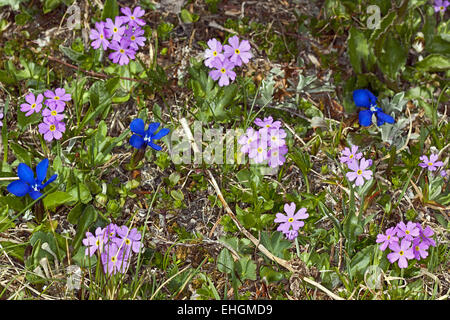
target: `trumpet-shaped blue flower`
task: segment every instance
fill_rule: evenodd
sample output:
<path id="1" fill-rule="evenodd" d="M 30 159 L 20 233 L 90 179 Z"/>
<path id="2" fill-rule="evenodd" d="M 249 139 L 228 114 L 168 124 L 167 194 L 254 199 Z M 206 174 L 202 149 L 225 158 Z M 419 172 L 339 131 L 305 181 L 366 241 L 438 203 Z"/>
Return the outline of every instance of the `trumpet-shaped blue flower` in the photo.
<path id="1" fill-rule="evenodd" d="M 359 111 L 359 122 L 361 126 L 370 126 L 372 123 L 372 117 L 375 113 L 377 120 L 377 125 L 380 126 L 386 123 L 394 124 L 395 120 L 391 116 L 383 112 L 381 108 L 377 106 L 376 101 L 377 101 L 377 97 L 367 89 L 358 89 L 353 91 L 353 99 L 356 106 L 359 107 L 367 108 L 369 109 Z"/>
<path id="2" fill-rule="evenodd" d="M 163 148 L 161 146 L 157 145 L 152 141 L 158 140 L 167 135 L 170 131 L 169 129 L 163 128 L 156 132 L 160 125 L 160 123 L 150 123 L 145 131 L 145 122 L 139 118 L 134 120 L 130 124 L 130 128 L 133 133 L 130 139 L 130 144 L 134 147 L 138 149 L 145 149 L 148 145 L 155 150 L 159 151 Z"/>
<path id="3" fill-rule="evenodd" d="M 11 193 L 15 195 L 20 197 L 24 196 L 28 194 L 35 200 L 42 196 L 41 190 L 43 189 L 57 178 L 57 174 L 55 174 L 48 179 L 44 184 L 43 182 L 46 177 L 49 163 L 48 159 L 43 159 L 36 167 L 36 178 L 31 168 L 24 163 L 20 163 L 18 167 L 18 176 L 20 179 L 12 182 L 7 186 L 7 190 Z"/>

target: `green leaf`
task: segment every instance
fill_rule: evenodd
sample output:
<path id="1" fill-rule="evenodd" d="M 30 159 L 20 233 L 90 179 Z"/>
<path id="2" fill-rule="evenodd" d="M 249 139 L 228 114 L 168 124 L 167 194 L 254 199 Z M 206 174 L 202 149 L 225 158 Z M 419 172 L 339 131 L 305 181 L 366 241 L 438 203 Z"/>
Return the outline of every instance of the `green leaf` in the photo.
<path id="1" fill-rule="evenodd" d="M 92 205 L 88 205 L 83 212 L 80 217 L 77 226 L 77 232 L 73 240 L 72 244 L 73 246 L 75 251 L 78 250 L 82 240 L 85 236 L 86 230 L 87 232 L 89 228 L 97 219 L 98 213 Z"/>
<path id="2" fill-rule="evenodd" d="M 50 12 L 54 9 L 60 5 L 61 1 L 62 0 L 45 0 L 43 9 L 43 13 L 46 14 Z"/>
<path id="3" fill-rule="evenodd" d="M 402 44 L 401 40 L 396 38 L 392 36 L 388 36 L 385 41 L 383 45 L 383 52 L 378 57 L 378 64 L 381 70 L 392 78 L 396 78 L 398 71 L 405 65 L 407 56 L 408 49 Z"/>
<path id="4" fill-rule="evenodd" d="M 11 219 L 8 216 L 9 207 L 7 205 L 0 209 L 0 233 L 1 233 L 7 230 L 7 229 L 15 227 L 15 225 Z"/>
<path id="5" fill-rule="evenodd" d="M 72 202 L 74 199 L 72 195 L 66 192 L 62 191 L 55 191 L 55 192 L 48 194 L 43 200 L 44 207 L 48 209 L 48 210 L 52 210 L 61 205 Z"/>
<path id="6" fill-rule="evenodd" d="M 67 217 L 67 219 L 71 224 L 75 224 L 74 225 L 78 223 L 79 218 L 84 210 L 85 209 L 85 205 L 81 203 L 78 203 L 69 213 Z"/>
<path id="7" fill-rule="evenodd" d="M 96 266 L 97 262 L 97 255 L 95 254 L 91 256 L 85 254 L 85 248 L 81 247 L 80 247 L 77 252 L 72 258 L 72 259 L 75 263 L 81 267 L 86 268 L 91 268 Z"/>
<path id="8" fill-rule="evenodd" d="M 284 238 L 282 233 L 280 232 L 275 232 L 271 233 L 267 232 L 262 232 L 261 235 L 261 244 L 262 244 L 274 255 L 280 258 L 285 258 L 285 252 L 290 246 L 291 248 L 292 243 Z"/>
<path id="9" fill-rule="evenodd" d="M 352 277 L 357 277 L 361 279 L 363 276 L 365 271 L 370 264 L 373 256 L 375 255 L 375 250 L 379 250 L 378 249 L 377 245 L 371 245 L 366 247 L 360 251 L 358 251 L 352 259 L 350 263 L 350 273 Z"/>
<path id="10" fill-rule="evenodd" d="M 182 9 L 180 13 L 180 16 L 182 21 L 187 24 L 195 22 L 198 20 L 199 16 L 195 14 L 191 14 L 188 10 L 184 9 Z"/>
<path id="11" fill-rule="evenodd" d="M 369 45 L 362 31 L 352 26 L 349 32 L 348 47 L 348 51 L 350 62 L 354 69 L 355 73 L 362 73 L 362 64 L 364 63 L 367 65 L 369 58 Z"/>
<path id="12" fill-rule="evenodd" d="M 224 248 L 225 249 L 222 249 L 218 256 L 217 261 L 217 269 L 221 272 L 226 273 L 228 274 L 232 272 L 234 267 L 234 261 L 230 252 L 228 249 Z"/>
<path id="13" fill-rule="evenodd" d="M 25 0 L 0 0 L 0 7 L 8 5 L 11 6 L 12 9 L 16 11 L 19 10 L 20 4 L 20 3 L 24 1 Z"/>
<path id="14" fill-rule="evenodd" d="M 72 200 L 76 201 L 80 201 L 80 202 L 85 204 L 89 203 L 92 199 L 92 197 L 89 188 L 84 184 L 80 183 L 80 184 L 74 186 L 67 192 L 72 196 Z"/>
<path id="15" fill-rule="evenodd" d="M 260 270 L 260 275 L 261 279 L 265 279 L 268 283 L 276 282 L 281 280 L 283 279 L 283 275 L 281 272 L 277 271 L 272 268 L 268 266 L 262 266 Z"/>
<path id="16" fill-rule="evenodd" d="M 172 197 L 176 200 L 183 201 L 184 199 L 184 193 L 183 195 L 182 191 L 178 190 L 171 190 L 171 192 L 170 193 Z"/>
<path id="17" fill-rule="evenodd" d="M 235 263 L 236 267 L 236 271 L 239 273 L 241 281 L 242 280 L 247 280 L 245 279 L 252 280 L 256 280 L 256 270 L 257 266 L 256 265 L 251 259 L 249 256 L 245 256 L 240 259 Z"/>
<path id="18" fill-rule="evenodd" d="M 104 21 L 108 18 L 110 18 L 114 20 L 115 17 L 119 15 L 119 8 L 116 0 L 106 0 L 104 6 L 102 16 L 102 21 Z"/>
<path id="19" fill-rule="evenodd" d="M 80 52 L 76 51 L 69 47 L 66 47 L 62 45 L 59 45 L 59 49 L 69 58 L 73 61 L 79 64 L 80 64 L 86 60 L 86 55 Z"/>
<path id="20" fill-rule="evenodd" d="M 18 144 L 13 142 L 10 142 L 10 145 L 14 153 L 18 159 L 26 164 L 30 167 L 31 167 L 31 162 L 32 162 L 30 153 L 25 149 Z"/>
<path id="21" fill-rule="evenodd" d="M 415 66 L 418 70 L 425 71 L 442 71 L 449 70 L 450 68 L 450 57 L 439 54 L 430 54 L 422 60 L 416 63 Z"/>

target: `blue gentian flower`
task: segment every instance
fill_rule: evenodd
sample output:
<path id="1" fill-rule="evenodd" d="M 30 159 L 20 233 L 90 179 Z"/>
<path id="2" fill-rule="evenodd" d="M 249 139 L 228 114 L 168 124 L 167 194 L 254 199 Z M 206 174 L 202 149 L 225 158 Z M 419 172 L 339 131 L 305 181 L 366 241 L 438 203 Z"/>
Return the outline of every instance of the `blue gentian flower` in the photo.
<path id="1" fill-rule="evenodd" d="M 375 114 L 377 118 L 377 125 L 380 126 L 386 123 L 394 124 L 395 120 L 391 116 L 383 112 L 381 108 L 376 105 L 377 97 L 367 89 L 358 89 L 353 91 L 353 98 L 354 102 L 357 107 L 361 107 L 368 108 L 367 110 L 361 110 L 359 113 L 359 122 L 361 126 L 370 126 L 372 123 L 372 115 Z"/>
<path id="2" fill-rule="evenodd" d="M 146 131 L 145 126 L 143 119 L 137 118 L 130 123 L 130 128 L 133 133 L 130 139 L 130 144 L 134 147 L 138 149 L 144 149 L 148 146 L 159 152 L 162 148 L 161 146 L 157 145 L 152 141 L 158 140 L 167 135 L 170 131 L 169 129 L 163 128 L 156 133 L 156 131 L 159 127 L 161 123 L 150 123 Z"/>
<path id="3" fill-rule="evenodd" d="M 19 164 L 17 173 L 20 179 L 12 182 L 7 186 L 7 190 L 11 193 L 19 197 L 26 196 L 24 195 L 28 194 L 35 200 L 42 196 L 41 190 L 43 189 L 57 178 L 57 174 L 55 174 L 48 179 L 47 182 L 43 183 L 44 179 L 46 178 L 49 161 L 48 159 L 43 159 L 36 167 L 36 179 L 32 170 L 24 163 Z"/>

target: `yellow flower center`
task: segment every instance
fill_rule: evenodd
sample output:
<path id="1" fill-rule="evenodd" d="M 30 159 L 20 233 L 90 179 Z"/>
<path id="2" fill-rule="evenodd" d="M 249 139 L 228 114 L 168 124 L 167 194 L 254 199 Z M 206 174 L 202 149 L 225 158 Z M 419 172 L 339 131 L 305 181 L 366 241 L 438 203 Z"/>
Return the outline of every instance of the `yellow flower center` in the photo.
<path id="1" fill-rule="evenodd" d="M 260 146 L 257 150 L 258 153 L 262 153 L 263 150 Z"/>
<path id="2" fill-rule="evenodd" d="M 127 238 L 125 241 L 126 246 L 127 245 L 130 245 L 131 243 L 131 241 Z"/>
<path id="3" fill-rule="evenodd" d="M 355 156 L 352 154 L 348 157 L 351 159 Z"/>
<path id="4" fill-rule="evenodd" d="M 116 256 L 112 256 L 111 259 L 112 262 L 116 262 L 117 258 Z"/>
<path id="5" fill-rule="evenodd" d="M 114 29 L 113 29 L 114 34 L 115 33 L 119 30 L 115 27 Z"/>
<path id="6" fill-rule="evenodd" d="M 406 229 L 405 234 L 409 235 L 407 234 L 410 234 L 410 232 L 411 231 L 407 230 Z"/>
<path id="7" fill-rule="evenodd" d="M 248 139 L 248 144 L 250 144 L 253 140 L 252 139 Z"/>
<path id="8" fill-rule="evenodd" d="M 97 239 L 96 244 L 96 246 L 99 246 L 100 244 L 100 239 Z"/>
<path id="9" fill-rule="evenodd" d="M 119 52 L 123 54 L 124 53 L 124 49 L 120 49 Z"/>
<path id="10" fill-rule="evenodd" d="M 52 124 L 51 126 L 50 124 L 49 130 L 52 131 L 52 132 L 56 130 L 56 126 Z"/>
<path id="11" fill-rule="evenodd" d="M 136 39 L 134 35 L 129 38 L 133 41 Z"/>
<path id="12" fill-rule="evenodd" d="M 288 222 L 293 222 L 294 220 L 293 216 L 292 218 L 291 216 L 288 220 Z"/>
<path id="13" fill-rule="evenodd" d="M 432 162 L 428 162 L 428 166 L 432 166 L 434 164 Z"/>
<path id="14" fill-rule="evenodd" d="M 357 169 L 357 174 L 360 175 L 362 174 L 362 170 L 360 168 L 358 171 Z"/>
<path id="15" fill-rule="evenodd" d="M 223 74 L 226 73 L 226 69 L 224 68 L 223 68 L 219 71 Z"/>
<path id="16" fill-rule="evenodd" d="M 402 249 L 400 252 L 399 250 L 399 255 L 403 256 L 404 255 L 404 251 Z"/>
<path id="17" fill-rule="evenodd" d="M 415 250 L 418 251 L 420 250 L 419 246 L 415 246 Z"/>
<path id="18" fill-rule="evenodd" d="M 218 52 L 217 54 L 217 51 L 213 51 L 213 53 L 212 53 L 214 57 L 217 56 Z"/>
<path id="19" fill-rule="evenodd" d="M 58 115 L 57 114 L 57 112 L 58 111 L 55 110 L 51 111 L 51 115 L 54 116 Z"/>
<path id="20" fill-rule="evenodd" d="M 31 105 L 31 109 L 33 109 L 37 106 L 36 105 L 35 103 Z"/>
<path id="21" fill-rule="evenodd" d="M 130 17 L 131 20 L 135 20 L 135 17 L 133 16 Z"/>
<path id="22" fill-rule="evenodd" d="M 390 240 L 391 236 L 392 235 L 388 235 L 387 238 L 387 240 Z"/>
<path id="23" fill-rule="evenodd" d="M 278 154 L 278 152 L 272 152 L 272 157 L 276 157 Z"/>
<path id="24" fill-rule="evenodd" d="M 103 34 L 100 34 L 100 39 L 103 39 L 104 38 Z"/>
<path id="25" fill-rule="evenodd" d="M 54 99 L 55 100 L 59 100 L 60 99 L 59 96 L 55 96 Z"/>
<path id="26" fill-rule="evenodd" d="M 266 127 L 269 128 L 270 128 L 270 124 L 266 124 Z"/>
<path id="27" fill-rule="evenodd" d="M 238 54 L 240 54 L 240 50 L 239 49 L 235 49 L 235 53 Z"/>

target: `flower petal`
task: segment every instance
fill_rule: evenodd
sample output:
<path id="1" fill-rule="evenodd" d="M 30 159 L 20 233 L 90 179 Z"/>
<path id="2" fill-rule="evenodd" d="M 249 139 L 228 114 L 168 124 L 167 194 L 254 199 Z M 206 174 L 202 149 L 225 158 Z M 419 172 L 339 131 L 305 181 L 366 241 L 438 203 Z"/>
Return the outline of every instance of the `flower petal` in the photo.
<path id="1" fill-rule="evenodd" d="M 145 133 L 145 124 L 143 120 L 139 118 L 135 119 L 130 123 L 130 128 L 132 132 L 143 136 Z"/>
<path id="2" fill-rule="evenodd" d="M 132 135 L 129 142 L 134 147 L 138 149 L 141 149 L 144 145 L 144 139 L 141 137 L 137 135 Z"/>
<path id="3" fill-rule="evenodd" d="M 155 141 L 156 140 L 160 139 L 165 136 L 170 132 L 170 130 L 166 128 L 162 128 L 161 130 L 152 137 Z"/>
<path id="4" fill-rule="evenodd" d="M 359 122 L 361 126 L 370 126 L 372 123 L 372 112 L 369 110 L 361 110 L 359 113 Z"/>
<path id="5" fill-rule="evenodd" d="M 387 123 L 392 124 L 395 122 L 394 118 L 387 114 L 381 111 L 378 111 L 377 114 L 377 119 Z"/>
<path id="6" fill-rule="evenodd" d="M 38 184 L 41 184 L 45 178 L 47 174 L 48 164 L 49 166 L 49 160 L 47 159 L 43 159 L 36 167 L 36 172 Z"/>
<path id="7" fill-rule="evenodd" d="M 32 170 L 24 163 L 20 163 L 18 167 L 18 175 L 20 179 L 30 184 L 33 184 L 34 182 L 34 174 Z"/>
<path id="8" fill-rule="evenodd" d="M 7 186 L 7 190 L 11 193 L 19 197 L 25 196 L 29 191 L 30 189 L 29 185 L 25 182 L 21 180 L 17 180 L 12 182 Z"/>

